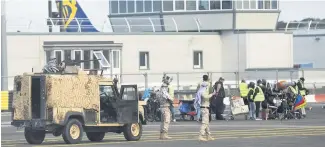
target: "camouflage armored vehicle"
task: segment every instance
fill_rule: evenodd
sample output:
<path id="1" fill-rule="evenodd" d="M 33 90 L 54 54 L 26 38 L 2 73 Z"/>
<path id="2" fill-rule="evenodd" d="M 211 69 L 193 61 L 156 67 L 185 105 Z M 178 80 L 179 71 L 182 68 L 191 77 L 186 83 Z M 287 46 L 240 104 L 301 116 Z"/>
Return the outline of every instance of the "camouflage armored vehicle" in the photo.
<path id="1" fill-rule="evenodd" d="M 14 87 L 12 125 L 16 127 L 25 127 L 24 133 L 26 141 L 30 144 L 41 144 L 47 133 L 51 133 L 55 136 L 62 136 L 64 141 L 68 144 L 73 144 L 80 143 L 85 131 L 87 138 L 91 141 L 102 141 L 106 132 L 123 133 L 126 140 L 131 141 L 136 141 L 140 139 L 142 135 L 142 124 L 145 124 L 144 114 L 142 105 L 138 98 L 137 85 L 122 85 L 119 91 L 116 84 L 112 79 L 104 77 L 100 75 L 90 75 L 80 70 L 76 73 L 66 74 L 30 73 L 24 73 L 23 75 L 15 76 Z"/>

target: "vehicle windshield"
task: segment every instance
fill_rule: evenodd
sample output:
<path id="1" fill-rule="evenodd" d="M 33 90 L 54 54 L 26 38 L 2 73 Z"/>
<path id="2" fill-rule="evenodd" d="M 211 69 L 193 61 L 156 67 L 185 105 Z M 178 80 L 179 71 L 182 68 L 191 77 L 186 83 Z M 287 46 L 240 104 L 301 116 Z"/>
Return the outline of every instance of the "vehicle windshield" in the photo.
<path id="1" fill-rule="evenodd" d="M 111 85 L 100 85 L 99 89 L 100 87 L 100 96 L 103 96 L 114 97 L 114 93 L 113 89 Z"/>

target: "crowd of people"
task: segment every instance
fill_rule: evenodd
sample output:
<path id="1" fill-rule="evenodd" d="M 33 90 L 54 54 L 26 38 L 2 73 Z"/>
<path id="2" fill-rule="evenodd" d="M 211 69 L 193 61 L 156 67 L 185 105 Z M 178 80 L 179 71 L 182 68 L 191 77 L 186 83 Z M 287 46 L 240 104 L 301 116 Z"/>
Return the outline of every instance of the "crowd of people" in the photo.
<path id="1" fill-rule="evenodd" d="M 196 116 L 197 121 L 201 123 L 199 138 L 200 141 L 204 141 L 213 140 L 209 128 L 209 123 L 211 120 L 211 113 L 215 113 L 215 120 L 224 120 L 223 113 L 225 109 L 224 100 L 226 96 L 225 88 L 223 83 L 225 79 L 221 77 L 212 86 L 212 82 L 209 79 L 208 75 L 203 75 L 203 79 L 198 84 L 196 96 L 194 102 L 194 107 L 196 111 Z M 244 79 L 240 82 L 239 89 L 241 98 L 243 98 L 245 105 L 249 105 L 249 119 L 254 120 L 261 120 L 260 111 L 261 108 L 265 109 L 268 103 L 272 103 L 274 102 L 268 98 L 275 92 L 280 92 L 285 93 L 288 98 L 296 99 L 297 95 L 305 96 L 308 94 L 308 90 L 304 86 L 304 82 L 305 80 L 302 76 L 297 82 L 287 83 L 276 83 L 274 88 L 265 79 L 257 80 L 256 84 L 253 82 L 246 83 Z M 158 92 L 157 95 L 160 104 L 161 116 L 162 114 L 161 121 L 160 139 L 171 139 L 168 135 L 168 130 L 171 119 L 170 119 L 174 114 L 173 109 L 174 92 L 170 84 L 173 79 L 165 75 L 163 78 L 163 83 Z M 300 111 L 305 118 L 306 112 L 304 107 L 301 107 Z M 174 115 L 172 119 L 175 120 Z"/>
<path id="2" fill-rule="evenodd" d="M 274 100 L 273 102 L 274 94 L 275 93 L 284 93 L 286 97 L 290 104 L 288 105 L 293 106 L 294 106 L 295 99 L 299 94 L 303 97 L 307 95 L 309 93 L 307 89 L 305 88 L 304 83 L 305 79 L 302 77 L 297 81 L 299 82 L 292 81 L 294 82 L 288 83 L 280 82 L 275 84 L 274 87 L 270 86 L 270 83 L 267 83 L 265 79 L 259 80 L 257 80 L 256 85 L 254 82 L 250 82 L 247 84 L 245 80 L 242 80 L 239 86 L 240 95 L 244 100 L 245 105 L 249 105 L 249 118 L 252 120 L 261 120 L 260 111 L 261 107 L 263 108 L 261 109 L 266 109 L 268 104 L 274 105 Z M 301 107 L 300 112 L 301 110 L 302 117 L 306 117 L 306 114 L 305 107 Z"/>

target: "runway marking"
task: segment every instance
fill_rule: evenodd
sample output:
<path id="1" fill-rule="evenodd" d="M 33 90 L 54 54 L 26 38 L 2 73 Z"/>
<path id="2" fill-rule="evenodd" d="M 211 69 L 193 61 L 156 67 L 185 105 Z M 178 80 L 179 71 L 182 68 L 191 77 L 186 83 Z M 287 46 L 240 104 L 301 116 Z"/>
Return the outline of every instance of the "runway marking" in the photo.
<path id="1" fill-rule="evenodd" d="M 325 126 L 312 126 L 308 127 L 291 127 L 281 128 L 265 129 L 251 129 L 254 131 L 266 131 L 271 130 L 269 131 L 278 130 L 304 130 L 309 129 L 307 130 L 312 129 L 325 129 Z M 237 129 L 230 129 L 232 130 L 228 130 L 214 131 L 210 131 L 213 132 L 217 133 L 222 132 L 244 132 L 248 130 L 246 129 L 241 129 L 235 130 Z M 161 131 L 144 131 L 144 134 L 143 135 L 147 134 L 147 132 L 150 133 L 158 133 Z M 197 132 L 182 132 L 185 133 L 199 133 Z M 172 132 L 169 134 L 177 133 L 179 132 Z M 23 131 L 15 131 L 21 133 L 21 132 L 25 132 Z"/>
<path id="2" fill-rule="evenodd" d="M 212 132 L 217 134 L 212 134 L 217 138 L 241 138 L 250 137 L 252 138 L 262 136 L 275 136 L 282 135 L 295 136 L 303 134 L 308 134 L 321 135 L 325 134 L 325 129 L 320 129 L 314 130 L 306 128 L 307 129 L 302 129 L 298 130 L 290 129 L 292 130 L 287 129 L 271 130 L 267 131 L 249 130 L 245 130 L 237 131 L 229 130 L 229 132 L 223 131 L 212 131 Z M 169 136 L 174 138 L 171 140 L 187 139 L 191 140 L 195 140 L 198 136 L 198 132 L 193 133 L 189 132 L 180 132 L 176 133 L 170 133 Z M 126 141 L 123 136 L 107 136 L 104 141 L 107 141 L 105 142 L 98 142 L 101 144 L 110 144 L 118 142 L 127 143 L 131 141 Z M 144 133 L 141 141 L 133 141 L 136 142 L 145 142 L 155 140 L 160 141 L 162 141 L 157 138 L 159 138 L 159 134 L 155 133 L 155 134 Z M 25 140 L 21 139 L 23 141 L 13 140 L 2 140 L 2 145 L 13 145 L 18 143 L 23 144 L 27 144 Z M 53 138 L 51 139 L 45 139 L 44 143 L 55 143 L 59 141 L 62 141 L 59 143 L 63 143 L 61 138 Z M 81 145 L 97 145 L 98 143 L 85 142 Z M 57 145 L 52 144 L 54 145 L 44 145 L 47 146 L 69 146 L 65 144 Z M 118 139 L 113 142 L 107 142 L 108 141 L 112 141 L 112 139 Z M 306 132 L 309 131 L 311 132 Z M 105 140 L 108 139 L 110 140 Z"/>
<path id="3" fill-rule="evenodd" d="M 139 143 L 156 142 L 165 142 L 182 141 L 197 140 L 197 138 L 174 138 L 170 140 L 164 140 L 154 139 L 150 140 L 132 141 L 127 141 L 109 142 L 89 143 L 75 144 L 72 145 L 76 146 L 87 146 L 100 145 L 115 144 L 132 143 Z M 215 139 L 215 140 L 228 139 L 236 139 L 241 138 L 245 139 L 256 138 L 261 138 L 276 137 L 293 136 L 301 135 L 302 136 L 310 136 L 325 135 L 325 132 L 321 132 L 323 133 L 312 133 L 310 134 L 306 133 L 302 135 L 300 134 L 288 134 L 270 135 L 266 134 L 265 136 L 261 135 L 257 136 L 239 137 L 233 136 L 235 137 L 229 136 L 230 137 L 226 136 L 227 137 L 222 136 Z M 71 146 L 71 144 L 63 144 L 59 145 L 46 145 L 34 146 L 37 147 L 46 147 L 63 146 Z"/>
<path id="4" fill-rule="evenodd" d="M 276 125 L 270 124 L 262 124 L 262 127 L 279 127 L 283 128 L 290 127 L 325 127 L 323 126 L 306 125 L 298 125 L 294 124 L 294 122 L 288 122 L 288 124 L 280 124 Z M 259 126 L 255 126 L 260 124 L 257 123 L 256 124 L 248 125 L 242 124 L 244 125 L 232 124 L 224 124 L 226 125 L 218 124 L 220 125 L 216 124 L 211 124 L 208 126 L 213 127 L 252 127 L 256 128 L 257 127 L 261 127 Z M 177 125 L 170 125 L 170 127 L 177 127 L 181 126 L 184 127 L 198 127 L 202 124 L 195 124 L 197 125 L 193 124 L 194 125 L 187 124 L 181 125 L 183 124 L 179 124 Z M 144 126 L 144 128 L 156 127 L 160 127 L 160 125 L 148 125 Z M 293 124 L 289 124 L 289 123 L 293 123 Z"/>
<path id="5" fill-rule="evenodd" d="M 215 131 L 211 131 L 211 133 L 222 134 L 235 134 L 233 133 L 242 134 L 242 133 L 249 134 L 254 134 L 260 132 L 266 133 L 284 131 L 291 132 L 310 131 L 325 131 L 325 127 L 320 127 L 318 128 L 284 128 L 266 129 L 262 129 L 244 130 L 229 130 Z M 159 135 L 159 131 L 144 131 L 143 135 L 141 136 L 146 136 Z M 182 135 L 186 134 L 190 135 L 193 134 L 198 134 L 198 130 L 197 132 L 172 132 L 168 134 L 171 135 L 175 135 L 182 134 Z M 108 137 L 108 133 L 106 138 L 117 138 L 124 137 L 121 135 L 111 134 L 115 136 L 113 136 L 109 135 L 109 137 Z M 25 141 L 25 139 L 20 139 L 18 140 L 2 140 L 2 142 L 13 142 L 21 140 Z M 44 140 L 58 140 L 58 137 L 49 137 Z M 147 132 L 152 132 L 150 133 L 145 133 Z"/>

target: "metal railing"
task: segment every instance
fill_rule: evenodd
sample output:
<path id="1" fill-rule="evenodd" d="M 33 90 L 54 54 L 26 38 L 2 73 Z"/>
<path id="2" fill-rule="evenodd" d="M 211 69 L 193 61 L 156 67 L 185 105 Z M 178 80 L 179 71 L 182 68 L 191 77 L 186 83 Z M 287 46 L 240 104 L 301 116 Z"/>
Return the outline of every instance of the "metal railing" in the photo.
<path id="1" fill-rule="evenodd" d="M 173 17 L 164 18 L 144 17 L 131 18 L 127 17 L 121 17 L 119 18 L 108 18 L 102 22 L 93 23 L 92 26 L 89 19 L 74 19 L 70 20 L 61 18 L 51 18 L 44 20 L 32 20 L 20 19 L 16 20 L 12 19 L 6 19 L 7 28 L 7 32 L 49 32 L 49 28 L 52 28 L 53 32 L 60 32 L 60 28 L 76 29 L 75 33 L 76 32 L 83 32 L 83 29 L 96 28 L 100 32 L 113 32 L 114 29 L 118 29 L 123 32 L 160 32 L 164 31 L 161 27 L 168 28 L 165 30 L 179 32 L 179 28 L 190 28 L 190 32 L 191 31 L 201 32 L 202 28 L 202 21 L 198 18 L 194 17 L 189 21 L 187 21 L 186 26 L 182 26 L 179 24 L 184 24 L 184 22 L 179 22 Z M 306 31 L 315 30 L 325 30 L 325 21 L 303 21 L 301 22 L 296 22 L 278 23 L 278 30 L 288 31 L 303 30 L 308 30 Z M 68 21 L 70 22 L 67 28 L 64 24 Z M 161 19 L 165 22 L 162 26 Z"/>
<path id="2" fill-rule="evenodd" d="M 312 30 L 316 30 L 325 29 L 325 20 L 321 20 L 323 21 L 299 21 L 301 22 L 293 21 L 287 22 L 281 25 L 285 25 L 286 26 L 281 26 L 277 29 L 287 31 L 304 30 L 308 30 L 306 31 Z M 280 25 L 280 23 L 277 24 Z"/>
<path id="3" fill-rule="evenodd" d="M 91 23 L 89 19 L 72 19 L 72 20 L 60 18 L 51 18 L 44 20 L 13 20 L 7 19 L 5 23 L 6 23 L 7 27 L 7 32 L 48 32 L 49 28 L 55 29 L 52 32 L 59 32 L 60 28 L 67 29 L 76 29 L 76 32 L 82 32 L 82 29 L 95 28 L 101 32 L 113 32 L 113 29 L 124 28 L 126 32 L 139 32 L 134 28 L 144 28 L 149 32 L 158 32 L 163 30 L 158 28 L 165 27 L 174 28 L 171 30 L 175 30 L 175 32 L 178 32 L 179 25 L 178 24 L 174 17 L 166 18 L 155 18 L 151 17 L 139 18 L 131 18 L 123 17 L 121 18 L 108 18 L 104 21 L 102 23 L 98 23 L 90 25 Z M 195 26 L 195 31 L 201 32 L 201 23 L 198 18 L 194 18 L 189 23 L 193 23 Z M 162 20 L 169 23 L 166 26 L 166 22 L 163 26 L 160 22 Z M 69 25 L 65 26 L 66 21 L 70 21 Z M 111 24 L 112 21 L 115 24 Z"/>
<path id="4" fill-rule="evenodd" d="M 163 74 L 167 74 L 168 76 L 173 77 L 172 85 L 175 87 L 175 91 L 180 92 L 195 92 L 196 87 L 199 81 L 201 81 L 204 74 L 208 74 L 213 84 L 222 76 L 225 80 L 225 85 L 229 85 L 230 89 L 237 89 L 241 79 L 245 79 L 247 83 L 251 81 L 255 82 L 259 79 L 266 79 L 268 82 L 273 83 L 279 81 L 285 80 L 289 82 L 296 81 L 301 77 L 305 77 L 306 80 L 305 87 L 311 89 L 311 94 L 325 94 L 325 69 L 302 69 L 298 70 L 278 70 L 260 71 L 234 72 L 177 72 L 155 73 L 124 73 L 119 75 L 120 84 L 137 84 L 141 92 L 146 88 L 157 87 L 161 86 L 162 78 Z M 14 76 L 8 77 L 1 77 L 7 79 L 9 84 L 9 90 L 12 90 Z"/>

